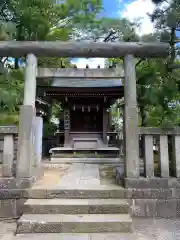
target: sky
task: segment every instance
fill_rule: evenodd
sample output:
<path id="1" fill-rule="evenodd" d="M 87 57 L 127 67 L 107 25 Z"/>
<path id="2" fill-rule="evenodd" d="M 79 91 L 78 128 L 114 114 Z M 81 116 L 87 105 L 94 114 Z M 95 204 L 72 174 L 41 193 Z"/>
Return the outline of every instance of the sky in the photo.
<path id="1" fill-rule="evenodd" d="M 103 0 L 103 9 L 104 7 L 103 15 L 106 17 L 110 17 L 119 19 L 122 18 L 126 18 L 132 21 L 136 19 L 140 19 L 141 25 L 141 26 L 138 30 L 137 28 L 137 33 L 140 35 L 152 33 L 154 29 L 152 24 L 147 14 L 148 13 L 152 13 L 154 9 L 154 5 L 151 0 Z M 103 69 L 104 65 L 104 59 L 100 58 L 96 59 L 78 59 L 72 62 L 76 64 L 78 68 L 85 68 L 86 64 L 87 64 L 92 68 L 96 68 L 99 64 Z"/>

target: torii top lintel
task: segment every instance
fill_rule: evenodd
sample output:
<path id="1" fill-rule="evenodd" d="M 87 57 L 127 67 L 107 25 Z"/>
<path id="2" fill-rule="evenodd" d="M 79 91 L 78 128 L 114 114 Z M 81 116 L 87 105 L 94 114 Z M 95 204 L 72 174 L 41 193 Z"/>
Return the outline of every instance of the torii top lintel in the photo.
<path id="1" fill-rule="evenodd" d="M 149 43 L 139 42 L 115 42 L 111 43 L 95 42 L 66 42 L 56 41 L 52 42 L 26 41 L 0 41 L 0 57 L 21 57 L 31 53 L 37 56 L 37 57 L 41 56 L 48 57 L 70 57 L 74 58 L 79 57 L 88 58 L 93 57 L 91 58 L 98 57 L 106 58 L 113 57 L 122 57 L 126 55 L 133 55 L 136 57 L 145 58 L 143 57 L 152 58 L 163 58 L 168 56 L 170 47 L 168 43 L 153 42 Z"/>

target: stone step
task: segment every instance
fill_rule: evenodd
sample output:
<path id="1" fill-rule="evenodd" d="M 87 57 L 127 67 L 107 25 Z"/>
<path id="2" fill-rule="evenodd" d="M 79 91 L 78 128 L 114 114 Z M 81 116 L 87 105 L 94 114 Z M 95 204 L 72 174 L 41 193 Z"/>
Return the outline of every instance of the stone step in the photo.
<path id="1" fill-rule="evenodd" d="M 100 185 L 102 186 L 96 185 L 90 186 L 84 185 L 82 186 L 77 184 L 73 186 L 75 187 L 63 186 L 57 186 L 57 188 L 46 189 L 38 188 L 33 188 L 29 189 L 24 192 L 24 197 L 30 199 L 44 199 L 42 198 L 50 199 L 59 198 L 68 199 L 66 198 L 75 199 L 96 199 L 100 198 L 102 199 L 115 198 L 122 199 L 129 198 L 130 194 L 130 191 L 121 187 L 117 185 L 110 186 Z"/>
<path id="2" fill-rule="evenodd" d="M 132 217 L 128 214 L 89 214 L 75 215 L 53 214 L 25 214 L 18 220 L 17 229 L 17 234 L 30 233 L 88 233 L 111 232 L 132 232 Z"/>
<path id="3" fill-rule="evenodd" d="M 11 240 L 52 240 L 98 240 L 139 240 L 139 236 L 136 236 L 136 234 L 126 233 L 84 233 L 50 233 L 44 234 L 38 233 L 40 234 L 19 234 L 15 236 L 12 236 Z M 2 240 L 8 240 L 3 238 Z"/>
<path id="4" fill-rule="evenodd" d="M 115 156 L 116 157 L 109 157 L 108 155 L 106 158 L 104 154 L 98 157 L 91 154 L 91 156 L 84 155 L 84 156 L 81 155 L 77 156 L 73 156 L 69 157 L 65 155 L 62 157 L 54 156 L 50 158 L 50 161 L 44 161 L 45 164 L 51 163 L 52 164 L 72 164 L 76 163 L 93 164 L 112 164 L 112 165 L 116 164 L 118 166 L 123 166 L 123 159 L 119 158 Z"/>
<path id="5" fill-rule="evenodd" d="M 127 201 L 128 200 L 118 199 L 30 199 L 25 202 L 24 207 L 24 211 L 22 212 L 29 214 L 33 213 L 38 214 L 49 214 L 47 213 L 56 214 L 121 214 L 130 213 L 130 207 Z"/>

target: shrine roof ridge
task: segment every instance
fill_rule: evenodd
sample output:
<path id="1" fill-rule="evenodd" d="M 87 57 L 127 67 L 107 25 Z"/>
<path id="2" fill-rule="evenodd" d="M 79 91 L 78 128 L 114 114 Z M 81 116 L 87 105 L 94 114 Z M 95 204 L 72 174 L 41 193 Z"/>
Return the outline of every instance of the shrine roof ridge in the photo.
<path id="1" fill-rule="evenodd" d="M 37 73 L 37 78 L 51 78 L 49 79 L 56 78 L 100 78 L 107 78 L 105 79 L 112 78 L 110 79 L 120 77 L 120 78 L 124 77 L 124 70 L 123 66 L 118 64 L 115 68 L 97 68 L 93 69 L 85 68 L 87 69 L 71 68 L 38 68 Z"/>

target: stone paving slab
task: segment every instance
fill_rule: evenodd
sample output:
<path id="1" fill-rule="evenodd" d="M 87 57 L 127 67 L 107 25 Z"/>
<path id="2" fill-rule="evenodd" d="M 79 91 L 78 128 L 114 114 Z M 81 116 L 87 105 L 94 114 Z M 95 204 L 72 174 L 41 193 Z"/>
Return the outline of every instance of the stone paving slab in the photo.
<path id="1" fill-rule="evenodd" d="M 79 183 L 80 185 L 84 184 L 89 185 L 90 184 L 99 185 L 100 184 L 100 180 L 98 179 L 80 179 Z"/>
<path id="2" fill-rule="evenodd" d="M 0 233 L 1 235 L 7 233 L 11 233 L 15 231 L 16 229 L 16 222 L 14 221 L 10 222 L 0 221 Z"/>
<path id="3" fill-rule="evenodd" d="M 17 225 L 15 221 L 6 222 L 4 221 L 0 221 L 0 240 L 11 240 L 14 236 L 15 230 L 16 232 Z"/>
<path id="4" fill-rule="evenodd" d="M 90 178 L 90 177 L 99 179 L 100 178 L 99 174 L 99 170 L 98 165 L 90 164 L 85 164 L 84 167 L 83 174 L 82 172 L 81 178 Z"/>
<path id="5" fill-rule="evenodd" d="M 58 184 L 59 185 L 72 185 L 72 183 L 75 184 L 79 184 L 80 179 L 84 169 L 84 164 L 83 164 L 75 163 L 77 164 L 72 164 L 68 170 L 60 180 Z"/>

